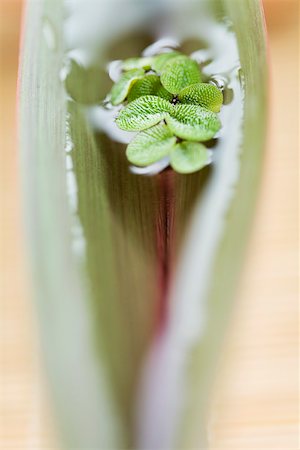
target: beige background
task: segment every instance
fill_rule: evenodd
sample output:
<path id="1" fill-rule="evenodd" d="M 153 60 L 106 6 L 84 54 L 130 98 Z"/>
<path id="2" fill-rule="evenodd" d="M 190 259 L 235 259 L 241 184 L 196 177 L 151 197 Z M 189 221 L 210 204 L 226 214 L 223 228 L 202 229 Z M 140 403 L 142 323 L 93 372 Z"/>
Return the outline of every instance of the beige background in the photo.
<path id="1" fill-rule="evenodd" d="M 211 425 L 211 449 L 260 450 L 296 450 L 300 448 L 298 430 L 298 293 L 297 285 L 298 225 L 297 199 L 298 195 L 299 104 L 299 3 L 295 0 L 266 0 L 265 5 L 269 37 L 271 102 L 270 109 L 270 128 L 261 189 L 244 271 L 240 284 L 236 311 L 227 340 L 223 363 L 216 392 Z M 1 304 L 0 329 L 0 449 L 38 450 L 43 449 L 56 449 L 53 428 L 50 424 L 50 413 L 40 368 L 36 321 L 29 294 L 30 290 L 24 248 L 16 138 L 15 99 L 21 0 L 0 0 L 0 93 L 1 135 L 0 168 L 0 286 Z"/>

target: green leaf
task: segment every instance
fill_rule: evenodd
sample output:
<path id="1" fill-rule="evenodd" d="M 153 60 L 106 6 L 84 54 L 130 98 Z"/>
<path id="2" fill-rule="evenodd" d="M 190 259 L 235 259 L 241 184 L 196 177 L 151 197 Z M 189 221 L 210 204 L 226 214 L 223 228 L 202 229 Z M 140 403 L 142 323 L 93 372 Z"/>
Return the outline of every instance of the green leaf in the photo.
<path id="1" fill-rule="evenodd" d="M 128 146 L 126 152 L 128 160 L 132 163 L 139 166 L 146 166 L 160 160 L 167 155 L 176 143 L 176 138 L 167 126 L 163 123 L 141 132 L 138 133 Z"/>
<path id="2" fill-rule="evenodd" d="M 132 86 L 139 78 L 143 77 L 145 73 L 143 69 L 132 69 L 122 75 L 120 79 L 113 87 L 111 91 L 111 101 L 113 105 L 117 105 L 123 102 L 127 96 L 129 91 Z"/>
<path id="3" fill-rule="evenodd" d="M 76 62 L 75 60 L 71 59 L 69 69 L 65 79 L 65 87 L 70 97 L 77 102 L 84 104 L 94 104 L 103 100 L 106 96 L 108 91 L 111 89 L 112 83 L 107 73 L 100 67 L 96 65 L 85 67 Z"/>
<path id="4" fill-rule="evenodd" d="M 159 76 L 151 74 L 152 75 L 147 75 L 143 78 L 139 80 L 134 84 L 129 93 L 128 98 L 128 103 L 142 96 L 149 95 L 153 95 L 161 97 L 167 100 L 171 101 L 173 97 L 161 84 Z"/>
<path id="5" fill-rule="evenodd" d="M 150 95 L 141 97 L 128 104 L 120 113 L 116 120 L 117 125 L 122 129 L 128 131 L 140 131 L 149 128 L 163 120 L 167 117 L 169 113 L 172 113 L 173 107 L 168 101 L 159 97 Z"/>
<path id="6" fill-rule="evenodd" d="M 142 57 L 140 58 L 131 58 L 127 59 L 122 62 L 122 69 L 126 71 L 134 69 L 143 69 L 147 70 L 151 69 L 151 66 L 154 58 L 152 57 Z"/>
<path id="7" fill-rule="evenodd" d="M 214 85 L 207 83 L 196 83 L 196 84 L 189 86 L 185 88 L 179 93 L 178 98 L 181 103 L 190 104 L 197 104 L 210 110 L 214 112 L 219 112 L 223 101 L 223 95 L 221 91 Z"/>
<path id="8" fill-rule="evenodd" d="M 172 59 L 165 65 L 161 74 L 161 83 L 167 90 L 173 94 L 177 94 L 184 88 L 188 86 L 196 83 L 201 82 L 201 76 L 199 67 L 197 62 L 185 56 L 179 56 Z"/>
<path id="9" fill-rule="evenodd" d="M 184 174 L 196 172 L 210 163 L 210 157 L 209 152 L 203 144 L 192 142 L 183 141 L 175 146 L 174 150 L 170 153 L 170 164 L 173 169 L 177 172 Z"/>
<path id="10" fill-rule="evenodd" d="M 181 55 L 179 52 L 170 52 L 166 53 L 163 53 L 154 57 L 152 64 L 152 69 L 159 73 L 161 73 L 161 72 L 166 64 L 172 59 Z"/>
<path id="11" fill-rule="evenodd" d="M 206 109 L 196 105 L 177 104 L 173 108 L 171 116 L 165 117 L 168 125 L 175 135 L 183 139 L 194 141 L 205 141 L 211 139 L 221 127 L 221 122 L 216 114 Z"/>

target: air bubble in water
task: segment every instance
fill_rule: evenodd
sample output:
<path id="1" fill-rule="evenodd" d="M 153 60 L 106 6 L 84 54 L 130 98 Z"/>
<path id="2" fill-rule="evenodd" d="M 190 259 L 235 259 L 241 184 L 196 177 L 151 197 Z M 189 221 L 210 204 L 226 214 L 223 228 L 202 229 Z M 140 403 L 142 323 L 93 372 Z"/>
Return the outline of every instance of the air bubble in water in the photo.
<path id="1" fill-rule="evenodd" d="M 210 78 L 209 83 L 214 85 L 223 92 L 228 83 L 228 78 L 223 75 L 215 75 Z"/>

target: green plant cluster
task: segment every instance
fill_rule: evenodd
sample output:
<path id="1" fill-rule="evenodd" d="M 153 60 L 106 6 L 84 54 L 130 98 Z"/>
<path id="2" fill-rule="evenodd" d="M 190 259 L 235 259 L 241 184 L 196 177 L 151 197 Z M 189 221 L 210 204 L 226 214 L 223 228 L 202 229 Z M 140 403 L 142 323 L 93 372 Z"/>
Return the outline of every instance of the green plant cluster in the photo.
<path id="1" fill-rule="evenodd" d="M 120 129 L 128 131 L 138 132 L 128 146 L 126 152 L 127 157 L 130 162 L 138 166 L 147 166 L 156 162 L 167 156 L 170 158 L 170 166 L 179 173 L 191 173 L 199 170 L 209 164 L 210 160 L 209 150 L 200 142 L 211 140 L 222 126 L 217 114 L 220 110 L 223 100 L 222 92 L 214 85 L 202 82 L 200 69 L 196 61 L 178 52 L 172 51 L 151 57 L 131 58 L 122 62 L 122 74 L 120 78 L 114 85 L 110 93 L 110 100 L 113 105 L 124 105 L 116 119 L 116 123 Z"/>

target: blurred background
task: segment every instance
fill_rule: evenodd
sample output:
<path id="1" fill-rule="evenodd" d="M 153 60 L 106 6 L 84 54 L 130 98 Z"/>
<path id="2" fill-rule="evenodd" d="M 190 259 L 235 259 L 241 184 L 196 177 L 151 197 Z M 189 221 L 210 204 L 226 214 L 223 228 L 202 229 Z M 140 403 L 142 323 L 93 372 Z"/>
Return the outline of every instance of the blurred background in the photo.
<path id="1" fill-rule="evenodd" d="M 268 34 L 270 75 L 270 102 L 269 129 L 262 182 L 245 264 L 239 287 L 237 304 L 231 328 L 228 335 L 216 389 L 211 424 L 211 449 L 296 450 L 300 448 L 298 429 L 298 285 L 298 209 L 299 89 L 299 0 L 264 0 Z M 30 279 L 26 262 L 20 184 L 16 121 L 16 94 L 19 42 L 22 7 L 22 0 L 0 0 L 0 108 L 1 122 L 0 182 L 0 449 L 58 449 L 44 375 L 40 362 L 36 320 L 30 295 Z"/>

